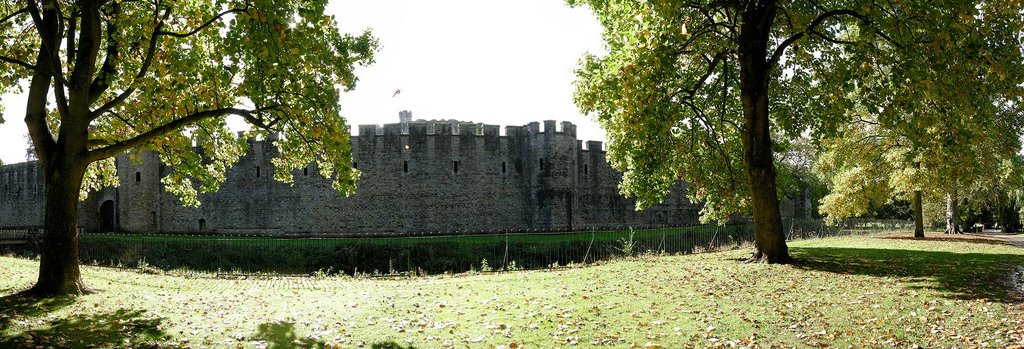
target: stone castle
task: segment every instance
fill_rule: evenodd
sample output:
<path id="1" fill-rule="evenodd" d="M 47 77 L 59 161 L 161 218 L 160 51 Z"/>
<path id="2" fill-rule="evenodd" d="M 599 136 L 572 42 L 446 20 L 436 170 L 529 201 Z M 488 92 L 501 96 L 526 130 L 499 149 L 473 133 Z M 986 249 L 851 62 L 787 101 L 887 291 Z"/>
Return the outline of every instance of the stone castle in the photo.
<path id="1" fill-rule="evenodd" d="M 219 191 L 200 195 L 200 207 L 184 207 L 174 195 L 164 191 L 160 179 L 169 171 L 152 152 L 141 153 L 142 162 L 133 164 L 125 154 L 115 159 L 121 186 L 93 192 L 80 206 L 80 226 L 87 231 L 275 234 L 334 233 L 503 231 L 508 230 L 561 230 L 619 228 L 634 226 L 695 224 L 700 206 L 689 202 L 685 196 L 686 184 L 681 181 L 663 203 L 641 212 L 634 211 L 634 200 L 623 197 L 618 191 L 621 174 L 607 164 L 601 142 L 576 140 L 576 126 L 568 122 L 545 121 L 507 127 L 501 136 L 499 126 L 449 120 L 412 120 L 412 112 L 401 111 L 399 124 L 359 125 L 359 134 L 351 137 L 353 165 L 362 172 L 355 195 L 343 198 L 312 166 L 296 172 L 293 186 L 274 181 L 271 159 L 277 155 L 273 136 L 265 140 L 248 139 L 250 150 L 229 171 Z M 38 165 L 32 162 L 0 166 L 0 226 L 42 226 L 44 190 Z"/>

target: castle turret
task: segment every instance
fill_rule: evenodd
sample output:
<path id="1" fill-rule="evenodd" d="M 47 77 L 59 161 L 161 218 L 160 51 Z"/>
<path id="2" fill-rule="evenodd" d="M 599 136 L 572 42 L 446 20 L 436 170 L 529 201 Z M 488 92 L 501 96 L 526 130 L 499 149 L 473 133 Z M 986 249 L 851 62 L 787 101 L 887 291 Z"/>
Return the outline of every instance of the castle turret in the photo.
<path id="1" fill-rule="evenodd" d="M 162 187 L 161 178 L 163 177 L 162 166 L 157 153 L 147 151 L 134 154 L 120 156 L 115 159 L 119 180 L 121 185 L 114 189 L 113 196 L 105 195 L 100 204 L 100 220 L 99 231 L 106 231 L 156 232 L 160 230 L 159 223 L 160 212 L 158 203 Z"/>
<path id="2" fill-rule="evenodd" d="M 409 134 L 409 125 L 412 120 L 412 112 L 407 110 L 399 111 L 399 119 L 401 127 L 401 134 Z"/>
<path id="3" fill-rule="evenodd" d="M 557 121 L 545 120 L 542 132 L 538 123 L 528 123 L 523 134 L 525 138 L 522 156 L 524 160 L 527 175 L 524 179 L 529 205 L 528 211 L 531 227 L 537 229 L 573 229 L 579 225 L 579 212 L 574 208 L 577 204 L 576 186 L 578 153 L 578 144 L 575 133 L 575 125 L 563 121 L 561 133 L 557 129 Z"/>

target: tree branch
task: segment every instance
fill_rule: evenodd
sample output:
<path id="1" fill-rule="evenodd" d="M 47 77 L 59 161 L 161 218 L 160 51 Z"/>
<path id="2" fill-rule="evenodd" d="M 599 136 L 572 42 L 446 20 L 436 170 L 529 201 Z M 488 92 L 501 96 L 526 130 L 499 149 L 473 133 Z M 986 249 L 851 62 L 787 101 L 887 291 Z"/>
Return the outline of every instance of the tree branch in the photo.
<path id="1" fill-rule="evenodd" d="M 2 18 L 0 18 L 0 23 L 2 23 L 14 18 L 15 17 L 21 14 L 28 13 L 28 7 L 24 7 Z"/>
<path id="2" fill-rule="evenodd" d="M 807 34 L 816 34 L 822 38 L 833 43 L 842 44 L 852 44 L 852 42 L 845 41 L 829 38 L 822 34 L 815 31 L 827 18 L 837 18 L 844 15 L 850 16 L 857 19 L 873 28 L 875 33 L 891 44 L 896 47 L 902 48 L 904 46 L 897 42 L 888 35 L 874 26 L 874 22 L 866 16 L 855 11 L 846 9 L 842 9 L 824 12 L 812 21 L 804 31 L 794 34 L 782 42 L 776 49 L 769 62 L 773 65 L 776 64 L 787 47 Z M 820 8 L 820 5 L 815 6 Z"/>
<path id="3" fill-rule="evenodd" d="M 37 69 L 34 65 L 28 63 L 17 59 L 4 56 L 0 56 L 0 61 L 1 61 L 21 66 L 25 68 L 33 71 Z"/>
<path id="4" fill-rule="evenodd" d="M 695 83 L 692 89 L 680 89 L 668 96 L 669 100 L 670 100 L 682 93 L 687 93 L 691 99 L 695 96 L 700 89 L 706 84 L 707 80 L 714 72 L 718 64 L 725 59 L 726 53 L 724 52 L 718 52 L 712 59 L 703 54 L 702 57 L 709 65 L 707 69 L 704 73 Z"/>
<path id="5" fill-rule="evenodd" d="M 850 45 L 855 43 L 851 41 L 849 41 L 836 39 L 825 35 L 825 34 L 819 31 L 815 30 L 811 30 L 810 33 L 824 40 L 834 44 L 846 45 Z"/>
<path id="6" fill-rule="evenodd" d="M 805 30 L 794 34 L 780 43 L 772 55 L 769 61 L 769 65 L 774 66 L 779 60 L 786 49 L 795 42 L 803 37 L 808 33 L 813 31 L 825 21 L 826 19 L 833 18 L 843 15 L 849 15 L 864 20 L 861 15 L 854 11 L 845 9 L 835 10 L 825 12 L 821 14 L 812 21 Z"/>
<path id="7" fill-rule="evenodd" d="M 107 45 L 104 60 L 99 73 L 89 86 L 89 104 L 91 105 L 97 101 L 100 97 L 110 86 L 110 81 L 117 72 L 115 65 L 118 58 L 119 47 L 119 43 L 115 40 L 114 35 L 118 28 L 109 18 L 120 14 L 120 6 L 115 2 L 112 4 L 113 10 L 108 16 L 106 23 Z"/>
<path id="8" fill-rule="evenodd" d="M 181 33 L 166 31 L 162 31 L 162 30 L 157 33 L 160 35 L 166 35 L 179 38 L 185 38 L 193 35 L 204 29 L 223 17 L 228 14 L 239 13 L 248 11 L 248 8 L 244 8 L 238 9 L 237 8 L 223 11 L 205 22 L 191 31 L 185 33 Z"/>
<path id="9" fill-rule="evenodd" d="M 36 149 L 40 165 L 45 172 L 49 170 L 49 162 L 53 160 L 53 155 L 56 144 L 46 122 L 47 117 L 46 100 L 50 87 L 52 76 L 48 69 L 36 69 L 30 83 L 24 119 L 33 143 Z M 55 31 L 56 25 L 52 21 L 44 22 L 38 12 L 36 1 L 29 1 L 29 10 L 36 24 L 36 28 L 41 34 L 41 39 L 46 37 L 43 33 Z M 41 44 L 36 59 L 36 66 L 45 66 L 50 56 Z"/>
<path id="10" fill-rule="evenodd" d="M 59 52 L 59 43 L 60 39 L 59 35 L 61 23 L 59 10 L 56 3 L 53 3 L 51 8 L 44 6 L 44 12 L 52 12 L 44 18 L 39 11 L 38 4 L 34 1 L 28 1 L 29 5 L 27 9 L 33 20 L 33 24 L 40 36 L 41 48 L 50 57 L 58 57 Z M 66 83 L 62 70 L 58 62 L 48 62 L 52 64 L 43 65 L 44 61 L 39 61 L 35 66 L 40 69 L 48 69 L 47 74 L 61 83 Z"/>
<path id="11" fill-rule="evenodd" d="M 157 138 L 206 119 L 231 114 L 241 116 L 247 120 L 254 120 L 253 114 L 268 110 L 277 108 L 277 105 L 272 107 L 260 108 L 252 110 L 233 108 L 223 108 L 196 112 L 162 125 L 131 138 L 117 142 L 101 148 L 89 151 L 87 158 L 90 163 L 116 155 L 150 142 Z"/>
<path id="12" fill-rule="evenodd" d="M 129 98 L 136 90 L 135 85 L 136 81 L 146 75 L 154 59 L 159 37 L 158 33 L 163 26 L 165 21 L 172 12 L 171 8 L 166 9 L 161 17 L 159 14 L 159 3 L 154 8 L 153 19 L 155 23 L 147 49 L 146 55 L 139 70 L 134 79 L 127 89 L 123 91 L 117 96 L 104 104 L 90 113 L 89 120 L 92 121 L 119 105 Z"/>
<path id="13" fill-rule="evenodd" d="M 67 31 L 67 40 L 66 44 L 67 64 L 70 66 L 74 61 L 76 53 L 75 35 L 77 27 L 77 16 L 70 16 Z"/>

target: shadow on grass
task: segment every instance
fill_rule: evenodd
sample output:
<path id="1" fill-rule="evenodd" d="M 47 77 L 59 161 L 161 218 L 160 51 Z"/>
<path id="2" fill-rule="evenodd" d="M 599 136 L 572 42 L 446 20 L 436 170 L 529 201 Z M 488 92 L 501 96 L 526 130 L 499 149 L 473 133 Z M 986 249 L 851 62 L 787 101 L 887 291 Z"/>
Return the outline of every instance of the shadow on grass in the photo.
<path id="1" fill-rule="evenodd" d="M 791 247 L 791 253 L 801 261 L 796 267 L 803 269 L 823 271 L 843 274 L 909 278 L 913 281 L 925 283 L 918 288 L 931 289 L 947 293 L 949 298 L 958 299 L 985 299 L 1006 303 L 1022 303 L 1021 294 L 1012 291 L 1011 278 L 1016 269 L 1024 264 L 1024 256 L 1009 254 L 960 253 L 887 249 L 813 247 Z"/>
<path id="2" fill-rule="evenodd" d="M 325 343 L 321 341 L 308 338 L 299 338 L 295 332 L 294 323 L 284 322 L 274 322 L 272 323 L 266 323 L 259 325 L 254 339 L 258 340 L 265 341 L 268 349 L 310 348 L 317 347 L 324 347 Z"/>
<path id="3" fill-rule="evenodd" d="M 0 297 L 0 332 L 6 330 L 15 319 L 22 318 L 34 318 L 59 309 L 74 303 L 75 299 L 73 297 L 37 298 L 22 296 L 17 294 Z"/>
<path id="4" fill-rule="evenodd" d="M 403 346 L 395 342 L 391 341 L 387 341 L 385 342 L 381 342 L 372 344 L 371 348 L 374 349 L 417 349 L 412 346 Z"/>
<path id="5" fill-rule="evenodd" d="M 39 326 L 34 329 L 8 336 L 0 337 L 0 347 L 6 348 L 25 347 L 84 348 L 110 347 L 152 348 L 160 346 L 158 341 L 166 337 L 160 326 L 160 319 L 147 316 L 143 310 L 119 309 L 113 312 L 106 313 L 73 315 L 69 317 L 52 320 L 48 324 Z"/>
<path id="6" fill-rule="evenodd" d="M 947 235 L 949 236 L 937 237 L 939 238 L 930 236 L 923 239 L 919 238 L 898 236 L 882 237 L 878 239 L 889 240 L 923 241 L 951 242 L 958 243 L 965 243 L 989 245 L 1004 246 L 1013 246 L 1011 243 L 993 238 L 970 235 Z"/>
<path id="7" fill-rule="evenodd" d="M 301 337 L 296 334 L 294 323 L 286 322 L 274 322 L 272 323 L 265 323 L 258 326 L 256 335 L 252 339 L 265 342 L 267 349 L 317 348 L 325 347 L 326 342 L 306 337 Z M 412 346 L 403 346 L 393 341 L 385 341 L 371 344 L 369 348 L 376 349 L 417 349 Z"/>

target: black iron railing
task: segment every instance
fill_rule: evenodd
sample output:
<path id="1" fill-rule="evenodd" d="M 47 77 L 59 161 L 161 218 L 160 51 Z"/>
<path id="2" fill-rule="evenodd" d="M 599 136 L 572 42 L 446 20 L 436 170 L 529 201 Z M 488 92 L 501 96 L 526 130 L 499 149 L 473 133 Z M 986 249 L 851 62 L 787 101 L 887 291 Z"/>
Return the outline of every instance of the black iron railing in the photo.
<path id="1" fill-rule="evenodd" d="M 553 268 L 643 254 L 686 254 L 734 248 L 754 243 L 753 225 L 742 223 L 730 225 L 653 226 L 612 229 L 583 228 L 571 231 L 496 231 L 350 234 L 236 235 L 81 233 L 79 255 L 83 263 L 99 265 L 129 267 L 153 267 L 166 270 L 183 269 L 230 274 L 264 273 L 287 274 L 329 274 L 420 275 L 461 272 Z M 806 239 L 913 229 L 911 222 L 891 220 L 846 220 L 841 224 L 829 225 L 820 220 L 786 220 L 783 225 L 789 240 Z M 0 245 L 8 253 L 30 256 L 38 253 L 38 243 Z M 24 227 L 36 236 L 41 235 L 38 228 Z"/>

